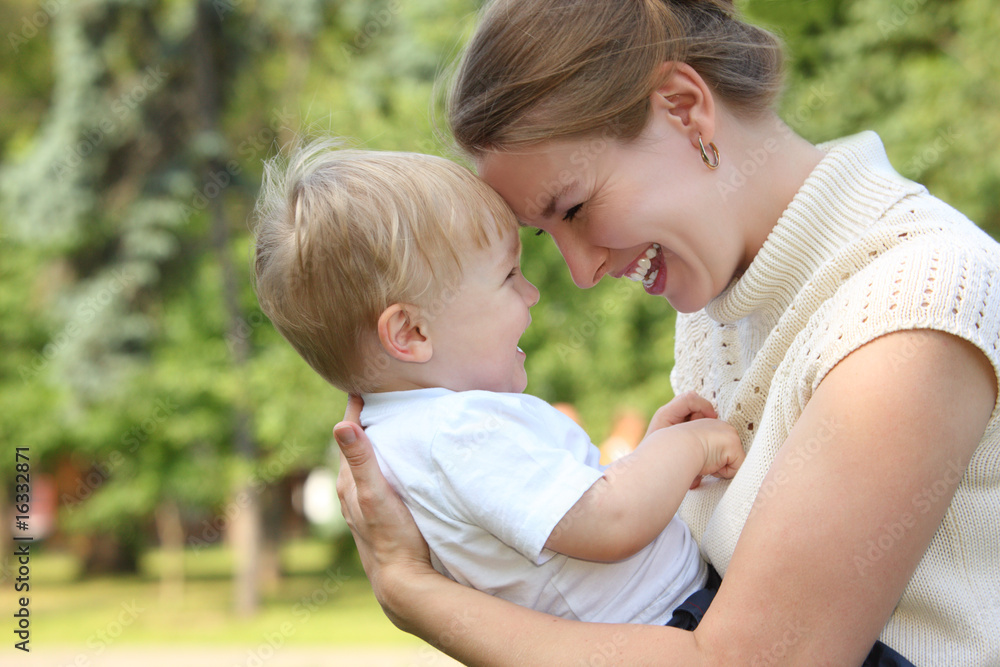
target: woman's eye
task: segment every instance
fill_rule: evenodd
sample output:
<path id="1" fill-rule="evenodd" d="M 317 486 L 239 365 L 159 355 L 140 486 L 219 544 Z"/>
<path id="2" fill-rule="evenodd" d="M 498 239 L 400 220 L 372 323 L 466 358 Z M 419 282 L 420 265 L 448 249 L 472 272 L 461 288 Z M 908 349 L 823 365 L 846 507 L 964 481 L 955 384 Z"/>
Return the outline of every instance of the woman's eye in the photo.
<path id="1" fill-rule="evenodd" d="M 583 203 L 575 205 L 567 210 L 563 218 L 564 221 L 572 221 L 577 213 L 579 212 L 583 205 Z"/>

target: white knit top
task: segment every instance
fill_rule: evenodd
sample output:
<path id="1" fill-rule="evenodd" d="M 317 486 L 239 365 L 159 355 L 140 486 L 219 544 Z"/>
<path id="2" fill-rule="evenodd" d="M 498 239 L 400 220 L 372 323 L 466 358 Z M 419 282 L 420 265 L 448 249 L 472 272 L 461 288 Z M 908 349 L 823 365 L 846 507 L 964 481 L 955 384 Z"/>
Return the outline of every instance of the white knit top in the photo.
<path id="1" fill-rule="evenodd" d="M 701 312 L 677 317 L 676 365 L 670 378 L 676 393 L 693 390 L 713 401 L 721 417 L 737 427 L 747 452 L 746 462 L 732 481 L 713 483 L 689 493 L 680 511 L 707 558 L 724 575 L 755 497 L 779 450 L 825 374 L 852 351 L 882 335 L 905 329 L 934 329 L 957 335 L 982 349 L 1000 374 L 1000 246 L 968 219 L 892 169 L 878 135 L 868 132 L 821 146 L 827 154 L 800 189 L 747 270 Z M 880 638 L 919 666 L 1000 666 L 1000 420 L 996 409 L 941 524 Z"/>

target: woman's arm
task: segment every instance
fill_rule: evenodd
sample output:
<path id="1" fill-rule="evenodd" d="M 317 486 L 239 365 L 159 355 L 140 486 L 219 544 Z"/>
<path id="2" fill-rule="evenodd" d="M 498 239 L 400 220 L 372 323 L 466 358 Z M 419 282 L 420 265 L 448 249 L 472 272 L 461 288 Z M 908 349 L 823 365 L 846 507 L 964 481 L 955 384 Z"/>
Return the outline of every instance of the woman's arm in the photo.
<path id="1" fill-rule="evenodd" d="M 747 657 L 783 654 L 782 664 L 808 665 L 821 656 L 831 665 L 860 664 L 887 621 L 937 529 L 993 411 L 997 395 L 995 372 L 983 353 L 968 342 L 942 332 L 921 330 L 892 333 L 861 347 L 838 364 L 818 386 L 764 481 L 774 493 L 756 500 L 738 542 L 718 595 L 698 631 L 704 644 L 725 649 L 721 664 L 741 664 Z M 879 560 L 859 562 L 869 548 L 905 518 L 906 531 L 893 531 L 894 543 Z M 926 512 L 915 511 L 913 501 L 929 488 L 944 490 Z M 830 436 L 817 452 L 815 446 L 820 432 Z"/>
<path id="2" fill-rule="evenodd" d="M 456 583 L 437 573 L 430 565 L 428 550 L 408 510 L 380 472 L 370 443 L 358 423 L 360 400 L 351 398 L 344 421 L 333 429 L 342 453 L 337 485 L 343 512 L 356 541 L 361 560 L 377 598 L 389 619 L 399 628 L 416 635 L 467 665 L 520 665 L 592 664 L 663 665 L 661 639 L 670 637 L 670 650 L 680 665 L 694 665 L 697 654 L 693 634 L 673 628 L 632 625 L 592 624 L 565 620 L 519 606 Z"/>
<path id="3" fill-rule="evenodd" d="M 469 665 L 586 664 L 597 656 L 604 665 L 766 665 L 778 654 L 783 665 L 859 665 L 889 617 L 941 520 L 959 481 L 954 470 L 964 470 L 984 431 L 997 397 L 994 371 L 980 350 L 950 335 L 925 330 L 886 335 L 851 354 L 828 374 L 810 401 L 769 473 L 774 493 L 757 501 L 738 543 L 719 593 L 698 629 L 691 634 L 658 627 L 590 624 L 561 620 L 512 605 L 454 583 L 434 573 L 412 520 L 379 473 L 370 449 L 359 428 L 351 427 L 359 439 L 344 448 L 353 478 L 342 468 L 339 485 L 344 509 L 377 596 L 392 621 Z M 861 570 L 854 557 L 908 511 L 912 520 L 884 556 Z M 926 513 L 913 513 L 912 499 L 934 484 L 948 489 Z M 800 467 L 802 449 L 816 432 L 834 423 L 833 436 Z"/>

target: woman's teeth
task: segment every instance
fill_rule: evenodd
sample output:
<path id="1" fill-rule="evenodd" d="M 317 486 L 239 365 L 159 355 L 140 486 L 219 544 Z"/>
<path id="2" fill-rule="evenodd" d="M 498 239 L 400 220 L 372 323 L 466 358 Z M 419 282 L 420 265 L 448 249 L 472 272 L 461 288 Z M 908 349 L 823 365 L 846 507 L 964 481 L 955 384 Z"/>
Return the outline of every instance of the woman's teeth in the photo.
<path id="1" fill-rule="evenodd" d="M 645 252 L 645 255 L 638 260 L 636 268 L 629 274 L 626 277 L 633 281 L 641 282 L 647 287 L 651 286 L 655 280 L 658 274 L 658 270 L 654 270 L 651 274 L 647 275 L 652 264 L 651 260 L 655 257 L 660 248 L 659 244 L 655 243 Z"/>

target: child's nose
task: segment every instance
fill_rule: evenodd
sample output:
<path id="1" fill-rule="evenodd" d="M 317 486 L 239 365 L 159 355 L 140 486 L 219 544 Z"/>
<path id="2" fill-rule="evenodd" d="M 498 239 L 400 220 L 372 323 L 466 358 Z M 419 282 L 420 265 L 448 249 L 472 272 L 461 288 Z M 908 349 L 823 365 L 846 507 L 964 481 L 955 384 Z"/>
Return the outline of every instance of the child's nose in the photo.
<path id="1" fill-rule="evenodd" d="M 529 308 L 537 304 L 540 298 L 540 291 L 530 282 L 525 279 L 526 289 L 524 296 L 525 301 Z"/>

